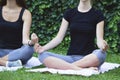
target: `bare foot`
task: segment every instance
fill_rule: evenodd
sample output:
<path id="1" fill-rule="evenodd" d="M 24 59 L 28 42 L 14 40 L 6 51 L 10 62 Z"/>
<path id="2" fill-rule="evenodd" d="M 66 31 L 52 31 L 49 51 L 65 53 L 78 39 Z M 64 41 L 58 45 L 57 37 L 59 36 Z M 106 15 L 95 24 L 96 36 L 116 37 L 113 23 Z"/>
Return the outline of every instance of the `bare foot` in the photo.
<path id="1" fill-rule="evenodd" d="M 98 71 L 98 68 L 96 67 L 89 67 L 88 69 L 94 70 Z"/>
<path id="2" fill-rule="evenodd" d="M 34 48 L 35 52 L 38 53 L 39 51 L 39 45 L 40 47 L 39 43 L 35 43 Z"/>

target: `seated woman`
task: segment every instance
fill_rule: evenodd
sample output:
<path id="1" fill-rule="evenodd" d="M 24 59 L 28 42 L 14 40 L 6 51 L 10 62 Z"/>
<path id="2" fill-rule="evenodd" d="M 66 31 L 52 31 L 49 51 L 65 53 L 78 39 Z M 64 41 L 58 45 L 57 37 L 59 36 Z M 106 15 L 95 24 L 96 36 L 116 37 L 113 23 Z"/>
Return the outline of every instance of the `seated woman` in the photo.
<path id="1" fill-rule="evenodd" d="M 26 9 L 25 0 L 1 0 L 0 5 L 0 65 L 10 67 L 22 66 L 22 64 L 25 64 L 32 56 L 34 52 L 33 46 L 38 40 L 37 36 L 34 35 L 36 34 L 32 34 L 31 39 L 31 40 L 29 39 L 31 23 L 32 19 L 31 21 L 31 13 Z"/>
<path id="2" fill-rule="evenodd" d="M 80 0 L 78 7 L 68 10 L 64 13 L 64 17 L 61 24 L 59 31 L 56 37 L 47 44 L 43 46 L 41 46 L 38 44 L 35 45 L 36 52 L 40 53 L 39 54 L 39 60 L 46 66 L 50 68 L 61 69 L 69 69 L 78 70 L 82 68 L 91 68 L 95 69 L 99 67 L 104 63 L 106 56 L 106 51 L 108 47 L 107 42 L 103 39 L 104 29 L 104 17 L 100 10 L 96 10 L 96 9 L 92 7 L 92 0 Z M 59 44 L 60 44 L 64 37 L 68 27 L 69 29 L 70 27 L 70 36 L 71 40 L 69 48 L 66 56 L 52 53 L 50 52 L 48 52 L 46 51 L 55 47 Z M 99 49 L 98 50 L 95 46 L 95 36 L 97 39 L 97 45 Z"/>

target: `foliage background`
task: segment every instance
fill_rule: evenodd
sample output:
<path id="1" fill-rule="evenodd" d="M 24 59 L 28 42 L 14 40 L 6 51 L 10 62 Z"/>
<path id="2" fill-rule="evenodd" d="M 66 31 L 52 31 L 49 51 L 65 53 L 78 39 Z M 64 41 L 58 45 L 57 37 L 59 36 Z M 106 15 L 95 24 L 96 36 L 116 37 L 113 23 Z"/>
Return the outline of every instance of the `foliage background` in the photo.
<path id="1" fill-rule="evenodd" d="M 66 9 L 76 7 L 78 5 L 79 1 L 80 0 L 27 0 L 27 4 L 28 8 L 31 12 L 33 16 L 33 21 L 32 26 L 31 33 L 34 32 L 39 36 L 40 40 L 40 44 L 43 45 L 46 43 L 48 43 L 57 33 L 59 29 L 61 21 L 63 14 L 64 13 Z M 118 24 L 120 20 L 120 0 L 94 0 L 97 1 L 93 3 L 94 7 L 103 11 L 104 15 L 106 18 L 105 23 L 106 21 L 105 28 L 105 39 L 108 43 L 109 44 L 109 48 L 108 52 L 111 53 L 120 53 L 120 40 L 119 35 L 120 33 L 118 32 L 119 30 L 117 23 Z M 66 37 L 61 45 L 62 46 L 67 47 L 70 40 L 69 37 L 68 33 L 67 33 Z"/>

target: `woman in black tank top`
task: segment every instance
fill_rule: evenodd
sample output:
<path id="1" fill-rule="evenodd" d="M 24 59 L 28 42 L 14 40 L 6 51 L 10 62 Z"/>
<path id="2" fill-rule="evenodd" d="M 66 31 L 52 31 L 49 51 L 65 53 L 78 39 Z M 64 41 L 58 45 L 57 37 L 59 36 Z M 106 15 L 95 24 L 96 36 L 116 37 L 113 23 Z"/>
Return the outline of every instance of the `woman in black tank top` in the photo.
<path id="1" fill-rule="evenodd" d="M 33 46 L 37 41 L 38 43 L 38 39 L 36 35 L 34 34 L 31 35 L 31 40 L 29 39 L 31 23 L 32 22 L 31 13 L 26 9 L 25 0 L 1 0 L 0 5 L 0 65 L 11 67 L 18 66 L 22 66 L 22 64 L 25 64 L 32 56 L 34 52 L 33 47 Z"/>

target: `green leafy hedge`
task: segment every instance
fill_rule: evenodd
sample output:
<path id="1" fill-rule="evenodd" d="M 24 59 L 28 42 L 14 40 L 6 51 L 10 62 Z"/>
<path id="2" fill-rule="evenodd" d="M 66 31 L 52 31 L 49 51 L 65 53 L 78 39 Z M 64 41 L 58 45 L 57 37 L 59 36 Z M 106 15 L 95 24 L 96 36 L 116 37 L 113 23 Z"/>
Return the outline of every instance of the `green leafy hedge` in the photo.
<path id="1" fill-rule="evenodd" d="M 63 14 L 64 13 L 66 9 L 78 6 L 79 0 L 27 0 L 27 5 L 32 13 L 33 17 L 33 21 L 31 33 L 33 32 L 37 33 L 40 39 L 40 44 L 42 44 L 42 45 L 49 42 L 57 33 L 59 29 L 61 21 Z M 120 3 L 119 5 L 120 0 L 104 0 L 106 1 L 100 0 L 96 0 L 93 5 L 99 9 L 103 11 L 106 18 L 105 31 L 105 38 L 109 44 L 110 48 L 108 51 L 108 52 L 113 53 L 118 53 L 120 48 L 120 39 L 118 35 L 118 30 L 117 25 L 120 20 Z M 68 46 L 68 42 L 70 41 L 68 36 L 69 32 L 66 36 L 67 36 L 64 40 L 62 46 Z"/>
<path id="2" fill-rule="evenodd" d="M 102 0 L 97 4 L 96 5 L 97 7 L 103 11 L 106 18 L 105 33 L 105 38 L 109 44 L 110 49 L 109 50 L 110 53 L 120 53 L 120 38 L 118 30 L 119 29 L 117 25 L 120 21 L 120 3 L 119 5 L 120 0 L 110 0 L 102 1 Z"/>

